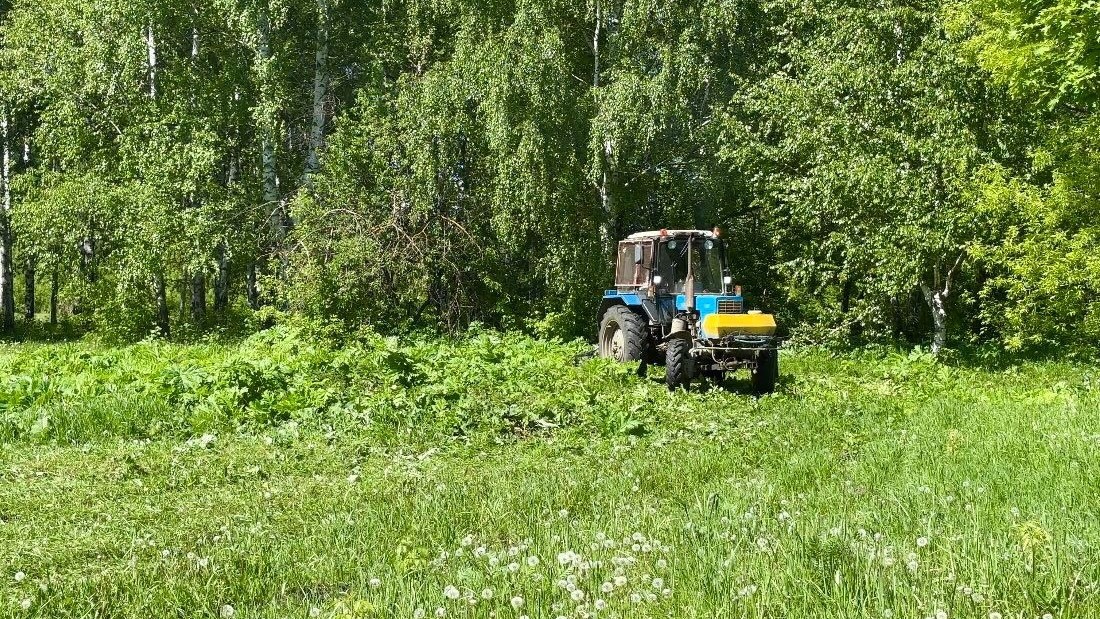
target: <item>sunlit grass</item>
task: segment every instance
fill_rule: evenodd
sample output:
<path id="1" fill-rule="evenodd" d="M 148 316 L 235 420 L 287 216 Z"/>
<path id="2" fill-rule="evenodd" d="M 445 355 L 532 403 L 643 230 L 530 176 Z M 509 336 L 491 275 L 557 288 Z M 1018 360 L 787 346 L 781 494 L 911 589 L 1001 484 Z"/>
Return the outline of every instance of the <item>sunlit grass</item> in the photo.
<path id="1" fill-rule="evenodd" d="M 645 428 L 640 432 L 592 434 L 610 421 L 562 417 L 576 424 L 518 432 L 481 426 L 455 433 L 450 417 L 433 431 L 405 431 L 392 420 L 377 434 L 367 419 L 335 430 L 292 419 L 199 431 L 172 418 L 189 418 L 191 411 L 105 397 L 103 407 L 50 411 L 58 427 L 84 428 L 9 441 L 0 455 L 0 616 L 77 617 L 435 617 L 582 617 L 1043 617 L 1100 617 L 1100 421 L 1100 396 L 1090 368 L 1029 364 L 998 371 L 942 366 L 893 354 L 835 359 L 807 353 L 785 356 L 781 393 L 758 400 L 732 389 L 669 395 L 658 381 L 602 377 L 603 369 L 575 375 L 564 364 L 559 372 L 598 403 L 576 415 L 631 413 Z M 512 388 L 537 399 L 554 388 L 553 373 Z M 140 406 L 161 425 L 141 423 Z"/>

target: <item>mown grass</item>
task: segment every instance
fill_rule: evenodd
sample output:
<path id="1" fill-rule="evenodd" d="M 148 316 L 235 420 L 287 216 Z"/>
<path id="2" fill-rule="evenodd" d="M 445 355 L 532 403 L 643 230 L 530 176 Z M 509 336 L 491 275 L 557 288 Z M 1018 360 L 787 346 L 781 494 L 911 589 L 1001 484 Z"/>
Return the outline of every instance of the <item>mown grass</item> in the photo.
<path id="1" fill-rule="evenodd" d="M 656 379 L 636 379 L 628 369 L 584 358 L 584 348 L 488 334 L 457 342 L 421 342 L 406 346 L 370 337 L 338 349 L 293 331 L 235 345 L 184 347 L 148 343 L 117 351 L 83 343 L 6 349 L 0 357 L 7 380 L 0 417 L 0 617 L 411 617 L 443 611 L 448 617 L 991 617 L 1100 617 L 1100 389 L 1095 368 L 1058 364 L 1018 364 L 994 371 L 937 364 L 923 356 L 882 352 L 836 357 L 812 351 L 784 354 L 781 393 L 755 400 L 744 383 L 670 395 Z M 54 368 L 47 387 L 28 386 L 44 368 Z"/>

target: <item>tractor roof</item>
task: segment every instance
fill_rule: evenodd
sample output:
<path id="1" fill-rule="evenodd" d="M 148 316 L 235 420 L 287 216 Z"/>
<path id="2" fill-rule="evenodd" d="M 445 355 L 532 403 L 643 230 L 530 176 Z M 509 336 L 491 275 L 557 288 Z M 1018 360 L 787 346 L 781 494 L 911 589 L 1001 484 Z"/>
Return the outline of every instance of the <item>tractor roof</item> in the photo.
<path id="1" fill-rule="evenodd" d="M 636 233 L 629 236 L 628 239 L 634 240 L 641 239 L 651 239 L 665 237 L 683 237 L 692 236 L 706 238 L 719 238 L 712 231 L 698 230 L 664 230 L 662 231 L 651 231 Z"/>

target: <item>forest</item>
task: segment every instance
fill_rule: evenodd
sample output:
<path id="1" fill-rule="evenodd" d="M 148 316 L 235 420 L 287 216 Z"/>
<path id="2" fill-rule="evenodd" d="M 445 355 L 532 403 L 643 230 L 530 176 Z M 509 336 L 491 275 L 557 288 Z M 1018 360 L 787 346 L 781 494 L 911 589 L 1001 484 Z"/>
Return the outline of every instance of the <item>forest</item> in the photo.
<path id="1" fill-rule="evenodd" d="M 96 332 L 120 341 L 251 331 L 274 315 L 299 315 L 392 333 L 423 328 L 457 333 L 474 323 L 552 337 L 592 336 L 596 306 L 613 273 L 613 242 L 634 231 L 663 228 L 723 229 L 734 274 L 753 304 L 775 313 L 796 342 L 842 346 L 889 341 L 1039 353 L 1088 354 L 1100 340 L 1100 192 L 1098 90 L 1100 12 L 1092 1 L 890 1 L 872 4 L 831 0 L 505 0 L 216 0 L 194 3 L 154 0 L 3 0 L 0 4 L 0 119 L 3 159 L 0 259 L 0 326 L 10 335 L 65 331 Z"/>
<path id="2" fill-rule="evenodd" d="M 0 0 L 0 618 L 459 619 L 1063 619 L 1100 617 L 1100 364 L 1100 2 L 1077 0 Z M 624 243 L 629 234 L 660 229 L 698 231 Z"/>

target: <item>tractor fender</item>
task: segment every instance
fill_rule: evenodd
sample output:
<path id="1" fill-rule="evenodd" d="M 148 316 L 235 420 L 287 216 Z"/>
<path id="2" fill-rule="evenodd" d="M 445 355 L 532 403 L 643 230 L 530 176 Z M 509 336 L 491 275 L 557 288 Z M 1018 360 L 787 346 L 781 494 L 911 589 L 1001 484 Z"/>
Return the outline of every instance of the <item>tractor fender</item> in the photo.
<path id="1" fill-rule="evenodd" d="M 597 316 L 597 323 L 600 323 L 607 311 L 613 307 L 622 306 L 626 307 L 635 313 L 643 317 L 651 324 L 657 323 L 655 315 L 649 306 L 653 306 L 654 311 L 656 307 L 652 302 L 647 299 L 643 301 L 641 305 L 634 305 L 626 303 L 622 298 L 610 297 L 605 297 L 602 301 Z"/>

